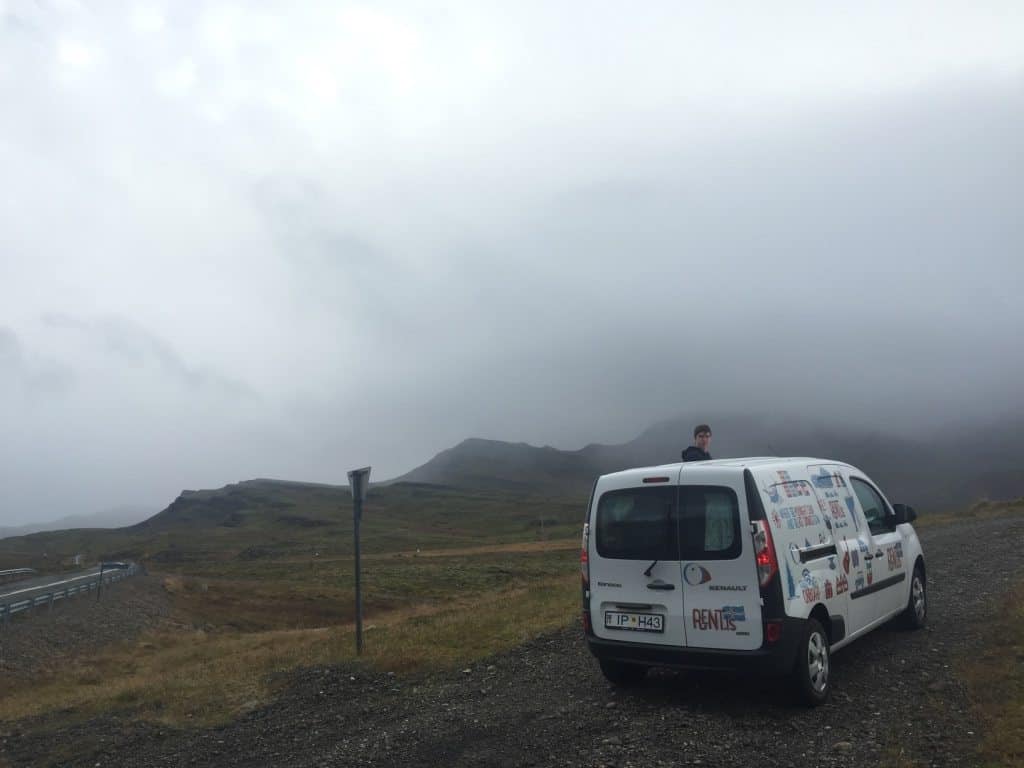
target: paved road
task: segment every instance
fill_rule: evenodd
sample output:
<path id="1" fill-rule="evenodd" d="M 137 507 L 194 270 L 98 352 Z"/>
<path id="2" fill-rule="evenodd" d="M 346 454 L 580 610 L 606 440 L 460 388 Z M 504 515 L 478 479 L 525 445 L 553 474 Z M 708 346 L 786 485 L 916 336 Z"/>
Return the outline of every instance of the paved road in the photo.
<path id="1" fill-rule="evenodd" d="M 69 574 L 49 575 L 0 585 L 0 605 L 18 602 L 57 590 L 78 585 L 91 579 L 95 580 L 99 573 L 99 567 L 96 567 Z M 114 573 L 112 570 L 104 573 Z"/>

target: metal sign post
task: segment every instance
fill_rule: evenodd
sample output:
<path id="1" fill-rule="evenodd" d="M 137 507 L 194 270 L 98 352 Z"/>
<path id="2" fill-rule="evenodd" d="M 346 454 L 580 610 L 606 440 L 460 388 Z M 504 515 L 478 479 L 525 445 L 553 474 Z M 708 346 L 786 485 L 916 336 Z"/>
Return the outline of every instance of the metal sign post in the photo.
<path id="1" fill-rule="evenodd" d="M 369 483 L 371 467 L 366 467 L 348 472 L 348 476 L 352 493 L 353 503 L 355 578 L 356 602 L 356 645 L 357 655 L 361 655 L 363 648 L 360 550 L 360 525 L 362 514 L 362 504 L 365 499 Z"/>
<path id="2" fill-rule="evenodd" d="M 97 584 L 97 602 L 99 602 L 101 593 L 103 574 L 105 570 L 126 570 L 130 567 L 127 563 L 121 562 L 101 562 L 99 576 Z"/>

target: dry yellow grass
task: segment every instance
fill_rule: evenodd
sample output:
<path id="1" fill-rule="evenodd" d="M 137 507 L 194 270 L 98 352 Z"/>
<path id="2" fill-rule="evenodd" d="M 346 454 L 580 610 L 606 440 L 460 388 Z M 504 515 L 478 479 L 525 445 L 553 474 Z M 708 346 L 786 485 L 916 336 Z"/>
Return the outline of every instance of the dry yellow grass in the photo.
<path id="1" fill-rule="evenodd" d="M 1000 617 L 992 626 L 986 645 L 961 666 L 960 672 L 967 685 L 973 705 L 985 724 L 985 733 L 980 748 L 980 756 L 985 766 L 1008 768 L 1024 768 L 1024 581 L 1020 581 L 999 606 Z"/>
<path id="2" fill-rule="evenodd" d="M 113 647 L 66 670 L 55 671 L 50 679 L 5 690 L 0 699 L 0 720 L 8 721 L 54 712 L 88 715 L 101 712 L 119 712 L 174 725 L 221 723 L 239 712 L 271 698 L 278 674 L 306 666 L 356 662 L 352 625 L 311 629 L 217 633 L 170 631 L 151 634 L 134 643 Z M 365 652 L 359 662 L 381 670 L 404 672 L 462 664 L 507 649 L 525 640 L 573 621 L 578 609 L 578 577 L 573 574 L 487 595 L 456 599 L 439 606 L 413 606 L 379 616 L 365 627 Z"/>

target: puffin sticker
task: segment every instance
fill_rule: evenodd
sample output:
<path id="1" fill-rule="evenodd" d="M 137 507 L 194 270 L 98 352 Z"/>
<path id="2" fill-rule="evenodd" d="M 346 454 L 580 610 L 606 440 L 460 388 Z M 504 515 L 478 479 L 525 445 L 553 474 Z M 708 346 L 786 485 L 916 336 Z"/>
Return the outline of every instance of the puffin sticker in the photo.
<path id="1" fill-rule="evenodd" d="M 691 563 L 684 567 L 683 573 L 685 581 L 692 586 L 697 586 L 711 581 L 712 577 L 710 572 L 703 567 L 695 563 Z"/>

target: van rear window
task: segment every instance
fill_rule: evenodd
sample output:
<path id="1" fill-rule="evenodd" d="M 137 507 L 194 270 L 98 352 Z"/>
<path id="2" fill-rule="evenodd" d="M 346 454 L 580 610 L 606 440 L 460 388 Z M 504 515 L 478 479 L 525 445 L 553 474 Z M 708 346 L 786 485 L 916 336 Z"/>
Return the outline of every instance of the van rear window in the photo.
<path id="1" fill-rule="evenodd" d="M 742 548 L 737 497 L 731 489 L 717 486 L 680 486 L 625 489 L 607 492 L 600 497 L 596 518 L 596 546 L 600 557 L 615 559 L 659 560 L 690 560 L 731 559 L 739 556 Z"/>

